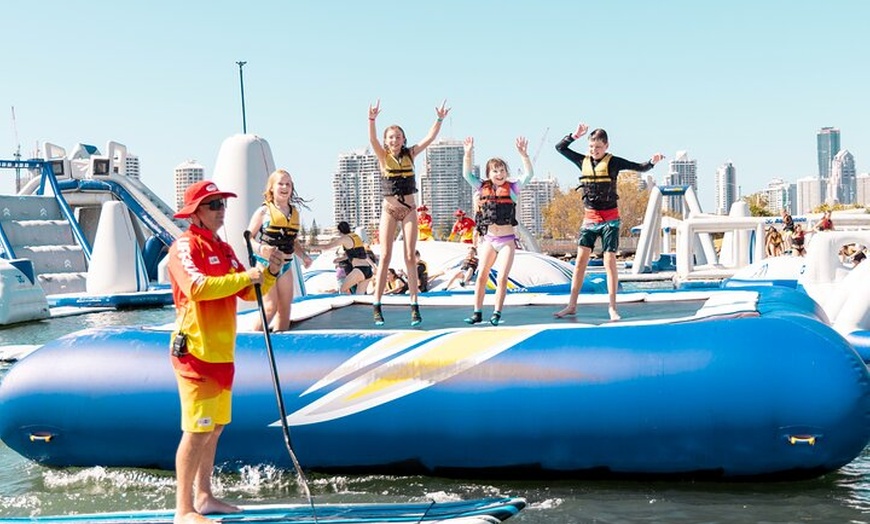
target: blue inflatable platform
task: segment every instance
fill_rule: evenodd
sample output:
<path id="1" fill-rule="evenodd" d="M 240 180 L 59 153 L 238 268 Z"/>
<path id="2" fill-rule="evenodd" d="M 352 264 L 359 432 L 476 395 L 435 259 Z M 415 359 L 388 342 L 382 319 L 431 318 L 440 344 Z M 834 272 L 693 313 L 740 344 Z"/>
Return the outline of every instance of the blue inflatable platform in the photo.
<path id="1" fill-rule="evenodd" d="M 531 477 L 685 477 L 701 479 L 802 479 L 836 470 L 859 455 L 870 439 L 870 374 L 850 343 L 824 322 L 817 305 L 802 292 L 773 286 L 755 289 L 619 294 L 623 322 L 608 323 L 606 297 L 582 296 L 577 318 L 555 321 L 551 315 L 565 303 L 565 295 L 527 293 L 509 294 L 501 325 L 466 326 L 461 320 L 471 312 L 470 295 L 423 297 L 423 329 L 411 329 L 406 297 L 385 306 L 385 329 L 372 327 L 370 297 L 324 297 L 295 303 L 293 330 L 272 335 L 293 442 L 303 468 L 314 471 L 527 479 Z M 35 461 L 52 466 L 133 466 L 171 469 L 180 434 L 178 397 L 168 353 L 170 326 L 90 329 L 63 337 L 36 350 L 15 365 L 0 385 L 0 437 L 10 448 Z M 258 313 L 254 311 L 239 316 L 233 419 L 221 438 L 217 460 L 231 466 L 265 463 L 293 467 L 284 447 L 263 334 L 246 330 Z"/>

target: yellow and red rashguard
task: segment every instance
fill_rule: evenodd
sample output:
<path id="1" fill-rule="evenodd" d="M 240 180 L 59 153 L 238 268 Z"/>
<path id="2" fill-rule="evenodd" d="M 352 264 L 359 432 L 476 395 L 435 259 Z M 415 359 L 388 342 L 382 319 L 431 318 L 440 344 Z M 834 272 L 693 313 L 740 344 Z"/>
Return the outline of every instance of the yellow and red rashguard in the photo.
<path id="1" fill-rule="evenodd" d="M 249 276 L 229 245 L 212 232 L 194 224 L 170 246 L 168 268 L 176 310 L 176 330 L 172 331 L 172 341 L 180 330 L 187 338 L 187 355 L 171 358 L 178 382 L 182 408 L 182 427 L 183 431 L 202 432 L 212 431 L 215 424 L 225 425 L 231 420 L 231 390 L 233 378 L 237 299 L 254 300 L 256 296 Z M 275 281 L 275 277 L 265 270 L 262 293 L 267 293 Z"/>

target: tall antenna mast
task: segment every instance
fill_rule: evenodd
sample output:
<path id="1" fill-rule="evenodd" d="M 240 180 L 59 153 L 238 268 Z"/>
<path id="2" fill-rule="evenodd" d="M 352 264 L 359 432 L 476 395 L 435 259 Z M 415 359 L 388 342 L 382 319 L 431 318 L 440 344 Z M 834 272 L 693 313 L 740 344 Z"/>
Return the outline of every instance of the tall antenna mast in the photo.
<path id="1" fill-rule="evenodd" d="M 241 95 L 242 123 L 243 125 L 243 133 L 246 134 L 246 125 L 245 102 L 244 90 L 243 75 L 243 67 L 246 63 L 246 61 L 238 61 L 236 62 L 239 67 L 239 72 Z"/>
<path id="2" fill-rule="evenodd" d="M 21 159 L 21 147 L 17 127 L 14 106 L 11 106 L 11 113 L 12 123 L 15 139 L 16 149 L 14 157 L 17 162 Z M 18 165 L 15 170 L 15 182 L 16 194 L 20 191 L 22 185 L 21 182 L 21 169 Z"/>

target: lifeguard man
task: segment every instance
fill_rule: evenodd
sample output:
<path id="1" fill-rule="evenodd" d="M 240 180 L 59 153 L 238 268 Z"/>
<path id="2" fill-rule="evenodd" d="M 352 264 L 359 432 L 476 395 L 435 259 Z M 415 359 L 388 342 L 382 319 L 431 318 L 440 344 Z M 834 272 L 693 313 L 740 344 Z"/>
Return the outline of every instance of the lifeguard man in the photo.
<path id="1" fill-rule="evenodd" d="M 434 240 L 432 225 L 432 218 L 428 211 L 429 211 L 428 207 L 424 204 L 416 208 L 418 216 L 418 241 L 423 241 Z"/>
<path id="2" fill-rule="evenodd" d="M 465 212 L 461 209 L 458 209 L 455 213 L 456 220 L 452 228 L 452 230 L 448 238 L 448 241 L 453 241 L 454 237 L 458 237 L 460 242 L 470 244 L 474 244 L 474 230 L 476 224 L 474 220 L 466 216 Z"/>

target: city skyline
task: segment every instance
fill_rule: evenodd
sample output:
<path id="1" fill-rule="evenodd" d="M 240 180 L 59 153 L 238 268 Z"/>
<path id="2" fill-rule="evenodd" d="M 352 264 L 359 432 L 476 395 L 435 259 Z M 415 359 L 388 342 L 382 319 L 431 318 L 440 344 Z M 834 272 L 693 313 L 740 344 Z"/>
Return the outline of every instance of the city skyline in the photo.
<path id="1" fill-rule="evenodd" d="M 173 202 L 173 168 L 188 159 L 197 159 L 210 177 L 222 140 L 242 130 L 239 61 L 243 61 L 247 130 L 269 141 L 277 166 L 289 169 L 312 208 L 302 218 L 327 227 L 332 220 L 332 186 L 321 182 L 335 173 L 338 155 L 367 147 L 367 106 L 381 99 L 380 133 L 389 123 L 402 125 L 412 143 L 423 138 L 434 120 L 434 107 L 445 99 L 451 110 L 439 138 L 457 140 L 474 135 L 479 163 L 492 156 L 512 158 L 515 137 L 527 136 L 538 180 L 553 177 L 564 191 L 576 183 L 577 173 L 552 147 L 580 121 L 608 130 L 612 154 L 640 162 L 661 151 L 669 162 L 681 150 L 697 161 L 698 196 L 705 212 L 715 212 L 715 171 L 729 160 L 737 170 L 741 195 L 762 191 L 774 177 L 793 182 L 818 173 L 816 134 L 824 126 L 841 130 L 841 148 L 853 153 L 856 173 L 869 171 L 870 115 L 863 86 L 869 81 L 860 40 L 870 4 L 834 0 L 819 8 L 818 2 L 730 2 L 714 8 L 688 1 L 582 3 L 558 0 L 533 5 L 447 0 L 431 5 L 403 5 L 404 22 L 383 30 L 384 14 L 358 2 L 173 3 L 164 0 L 107 7 L 98 3 L 78 5 L 46 0 L 38 39 L 26 23 L 10 23 L 0 37 L 8 53 L 7 69 L 15 73 L 0 85 L 0 102 L 15 109 L 15 122 L 0 135 L 0 158 L 12 158 L 17 147 L 28 157 L 37 142 L 50 141 L 71 150 L 79 141 L 103 148 L 108 140 L 120 142 L 140 158 L 141 179 L 167 202 Z M 27 3 L 11 3 L 3 13 L 9 21 L 33 19 Z M 830 80 L 822 85 L 808 79 L 808 63 Z M 649 173 L 661 185 L 667 170 L 664 162 Z M 0 190 L 9 192 L 11 175 L 2 176 Z M 596 21 L 619 20 L 618 38 L 610 25 Z"/>

